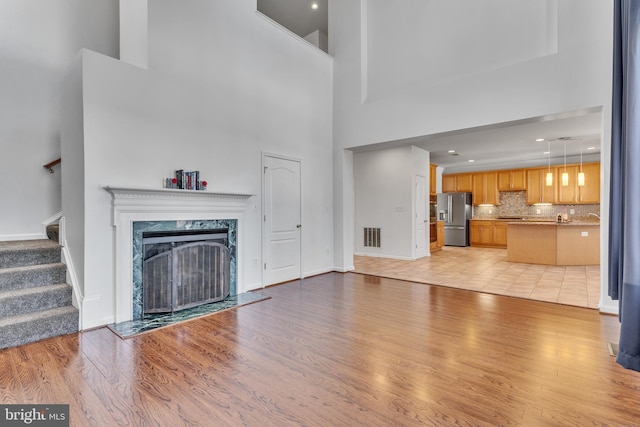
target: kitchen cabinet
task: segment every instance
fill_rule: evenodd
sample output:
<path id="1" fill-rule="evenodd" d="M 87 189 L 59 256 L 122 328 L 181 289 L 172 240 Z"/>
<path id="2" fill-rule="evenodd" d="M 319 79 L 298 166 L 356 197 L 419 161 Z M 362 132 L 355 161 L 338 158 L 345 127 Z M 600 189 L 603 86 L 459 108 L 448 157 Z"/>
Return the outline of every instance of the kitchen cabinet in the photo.
<path id="1" fill-rule="evenodd" d="M 440 250 L 444 245 L 444 221 L 437 221 L 436 224 L 436 240 L 431 242 L 430 245 L 430 251 L 433 252 Z"/>
<path id="2" fill-rule="evenodd" d="M 456 176 L 454 175 L 443 175 L 442 178 L 442 192 L 444 193 L 451 192 L 455 192 L 456 190 Z"/>
<path id="3" fill-rule="evenodd" d="M 582 169 L 585 175 L 585 185 L 581 187 L 578 187 L 579 191 L 579 202 L 585 204 L 595 204 L 600 203 L 600 163 L 590 163 L 588 164 L 583 164 Z"/>
<path id="4" fill-rule="evenodd" d="M 473 175 L 473 184 L 472 188 L 473 198 L 473 205 L 494 205 L 498 204 L 497 177 L 497 172 L 489 172 L 487 173 L 477 173 Z"/>
<path id="5" fill-rule="evenodd" d="M 547 203 L 552 204 L 557 203 L 557 193 L 558 177 L 557 168 L 554 167 L 549 169 L 553 175 L 552 183 L 551 187 L 546 185 L 546 175 L 549 170 L 548 168 L 534 169 L 529 169 L 526 171 L 527 181 L 526 179 L 527 193 L 526 201 L 528 205 L 540 203 Z"/>
<path id="6" fill-rule="evenodd" d="M 472 174 L 459 174 L 456 178 L 456 191 L 459 192 L 471 192 L 472 190 Z"/>
<path id="7" fill-rule="evenodd" d="M 430 164 L 430 195 L 436 195 L 437 191 L 436 185 L 437 175 L 437 165 L 433 164 Z"/>
<path id="8" fill-rule="evenodd" d="M 522 191 L 526 190 L 526 173 L 524 169 L 517 170 L 498 171 L 498 191 Z"/>
<path id="9" fill-rule="evenodd" d="M 582 169 L 585 175 L 585 186 L 578 186 L 578 174 L 580 170 L 580 165 L 567 165 L 566 169 L 569 179 L 568 186 L 563 186 L 561 182 L 561 176 L 565 169 L 564 166 L 557 166 L 558 184 L 558 203 L 565 204 L 596 204 L 600 202 L 600 165 L 596 162 L 582 165 Z"/>
<path id="10" fill-rule="evenodd" d="M 578 166 L 571 165 L 566 167 L 562 166 L 557 166 L 557 174 L 559 181 L 557 185 L 558 191 L 558 203 L 563 204 L 576 204 L 578 201 L 578 192 L 577 177 L 579 170 Z M 568 176 L 568 185 L 563 185 L 562 180 L 562 175 L 566 172 Z"/>
<path id="11" fill-rule="evenodd" d="M 538 222 L 526 222 L 518 223 L 510 222 L 508 226 L 508 232 L 509 244 L 507 250 L 507 261 L 514 262 L 547 265 L 598 265 L 600 261 L 600 224 L 574 222 L 570 223 Z"/>
<path id="12" fill-rule="evenodd" d="M 580 164 L 568 164 L 566 168 L 569 175 L 569 186 L 561 186 L 560 180 L 565 167 L 561 165 L 524 169 L 504 170 L 442 175 L 442 192 L 473 192 L 473 205 L 488 204 L 499 204 L 499 192 L 506 191 L 526 191 L 526 203 L 529 205 L 541 203 L 556 204 L 600 204 L 600 162 L 582 164 L 582 170 L 585 175 L 585 186 L 577 186 L 577 177 L 580 170 Z M 552 186 L 546 186 L 546 174 L 550 170 L 553 176 Z"/>
<path id="13" fill-rule="evenodd" d="M 472 192 L 472 177 L 473 175 L 469 173 L 461 174 L 442 175 L 442 193 L 451 192 Z"/>
<path id="14" fill-rule="evenodd" d="M 472 220 L 470 223 L 470 244 L 473 246 L 490 246 L 493 241 L 493 228 L 492 221 Z"/>
<path id="15" fill-rule="evenodd" d="M 470 244 L 474 246 L 507 247 L 507 223 L 503 221 L 487 220 L 470 220 Z"/>
<path id="16" fill-rule="evenodd" d="M 493 228 L 493 246 L 507 247 L 507 222 L 501 221 L 494 221 Z"/>

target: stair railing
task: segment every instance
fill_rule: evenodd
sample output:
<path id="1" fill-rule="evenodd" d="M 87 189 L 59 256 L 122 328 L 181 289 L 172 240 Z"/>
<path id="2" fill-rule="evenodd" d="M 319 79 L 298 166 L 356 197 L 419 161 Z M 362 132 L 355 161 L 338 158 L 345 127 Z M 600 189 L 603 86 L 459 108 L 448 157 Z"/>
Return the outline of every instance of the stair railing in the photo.
<path id="1" fill-rule="evenodd" d="M 53 167 L 61 163 L 61 158 L 56 159 L 42 166 L 46 169 L 52 174 L 54 173 Z"/>

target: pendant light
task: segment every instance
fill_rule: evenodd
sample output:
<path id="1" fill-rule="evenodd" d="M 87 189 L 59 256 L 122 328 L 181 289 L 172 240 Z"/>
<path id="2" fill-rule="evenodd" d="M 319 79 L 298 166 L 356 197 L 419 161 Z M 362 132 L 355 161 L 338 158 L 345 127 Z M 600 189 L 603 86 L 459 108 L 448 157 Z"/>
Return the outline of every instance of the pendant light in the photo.
<path id="1" fill-rule="evenodd" d="M 580 171 L 578 174 L 578 186 L 584 186 L 585 184 L 585 175 L 582 169 L 582 165 L 583 161 L 582 156 L 582 142 L 580 142 Z"/>
<path id="2" fill-rule="evenodd" d="M 562 186 L 568 186 L 569 184 L 569 177 L 566 168 L 566 139 L 564 142 L 564 171 L 562 174 L 561 180 L 562 182 Z"/>
<path id="3" fill-rule="evenodd" d="M 553 184 L 553 175 L 550 170 L 550 141 L 548 141 L 548 149 L 547 153 L 548 157 L 548 171 L 546 175 L 546 179 L 545 182 L 546 186 L 552 186 Z"/>

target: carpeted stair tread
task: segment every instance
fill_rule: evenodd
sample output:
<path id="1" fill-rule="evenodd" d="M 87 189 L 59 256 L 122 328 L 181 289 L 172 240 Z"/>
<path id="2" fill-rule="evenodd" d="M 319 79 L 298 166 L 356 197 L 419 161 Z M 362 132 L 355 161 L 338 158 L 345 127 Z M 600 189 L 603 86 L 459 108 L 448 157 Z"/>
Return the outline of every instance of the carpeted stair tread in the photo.
<path id="1" fill-rule="evenodd" d="M 22 315 L 0 319 L 0 348 L 7 348 L 51 337 L 72 333 L 78 331 L 78 310 L 72 306 L 65 306 Z"/>
<path id="2" fill-rule="evenodd" d="M 72 304 L 72 289 L 66 282 L 66 265 L 61 262 L 61 247 L 53 240 L 0 241 L 0 349 L 16 346 L 60 335 L 77 332 L 79 323 L 79 312 Z"/>
<path id="3" fill-rule="evenodd" d="M 60 247 L 56 242 L 46 239 L 38 240 L 14 241 L 0 242 L 0 268 L 8 268 L 28 265 L 58 263 L 61 259 L 61 252 Z"/>
<path id="4" fill-rule="evenodd" d="M 62 263 L 56 263 L 52 264 L 45 264 L 5 268 L 0 268 L 0 291 L 37 287 L 47 284 L 58 283 L 62 283 L 66 281 L 66 265 Z"/>
<path id="5" fill-rule="evenodd" d="M 62 283 L 33 288 L 22 289 L 0 292 L 0 318 L 16 316 L 51 308 L 71 305 L 72 289 L 67 283 Z"/>

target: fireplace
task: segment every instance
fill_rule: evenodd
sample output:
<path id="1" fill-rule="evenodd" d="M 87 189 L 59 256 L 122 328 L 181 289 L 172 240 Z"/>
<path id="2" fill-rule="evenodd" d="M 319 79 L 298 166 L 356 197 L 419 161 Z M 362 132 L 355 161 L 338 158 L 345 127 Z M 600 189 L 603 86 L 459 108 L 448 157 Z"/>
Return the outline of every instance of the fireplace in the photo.
<path id="1" fill-rule="evenodd" d="M 223 262 L 229 266 L 227 278 L 229 292 L 225 292 L 227 296 L 237 294 L 237 252 L 236 248 L 237 240 L 237 221 L 233 219 L 218 219 L 216 220 L 134 221 L 132 225 L 132 252 L 133 286 L 132 292 L 133 312 L 132 319 L 137 320 L 142 318 L 146 314 L 157 312 L 164 312 L 168 310 L 149 311 L 145 310 L 145 300 L 151 296 L 145 296 L 145 261 L 164 252 L 171 254 L 170 249 L 186 246 L 192 243 L 205 242 L 216 243 L 225 247 L 228 258 Z M 189 288 L 193 291 L 189 284 L 194 281 L 187 279 L 187 287 L 176 291 L 185 292 Z M 181 251 L 176 251 L 177 258 L 181 256 Z M 208 258 L 215 255 L 209 253 Z M 171 240 L 175 240 L 172 247 Z M 145 246 L 145 237 L 148 242 Z M 183 304 L 177 303 L 178 307 Z M 190 246 L 188 250 L 194 248 Z M 177 309 L 187 308 L 183 307 Z"/>
<path id="2" fill-rule="evenodd" d="M 143 289 L 142 285 L 144 253 L 143 248 L 143 233 L 152 232 L 166 232 L 215 230 L 228 229 L 227 246 L 229 250 L 229 297 L 236 296 L 243 292 L 241 247 L 242 241 L 242 225 L 248 202 L 253 194 L 227 193 L 214 193 L 207 191 L 195 191 L 168 189 L 134 188 L 108 186 L 104 188 L 112 195 L 112 224 L 115 230 L 114 318 L 108 322 L 118 323 L 133 320 L 141 320 L 143 316 Z"/>
<path id="3" fill-rule="evenodd" d="M 228 297 L 230 292 L 230 251 L 228 245 L 228 229 L 201 230 L 153 231 L 143 232 L 143 276 L 142 280 L 143 304 L 143 314 L 174 312 L 204 304 L 221 301 Z"/>

